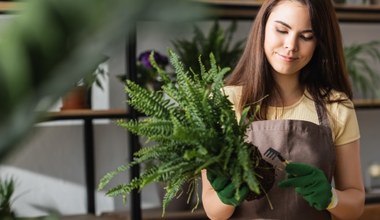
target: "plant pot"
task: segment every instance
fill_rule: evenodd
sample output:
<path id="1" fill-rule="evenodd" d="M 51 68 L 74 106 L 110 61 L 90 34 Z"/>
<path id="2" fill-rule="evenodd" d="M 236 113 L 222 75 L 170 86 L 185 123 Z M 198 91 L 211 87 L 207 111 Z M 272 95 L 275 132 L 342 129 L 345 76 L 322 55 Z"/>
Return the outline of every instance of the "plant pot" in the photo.
<path id="1" fill-rule="evenodd" d="M 82 86 L 77 86 L 71 90 L 63 97 L 62 101 L 62 105 L 61 109 L 62 111 L 66 110 L 81 109 L 88 109 L 90 108 L 89 99 L 89 91 L 86 87 Z"/>

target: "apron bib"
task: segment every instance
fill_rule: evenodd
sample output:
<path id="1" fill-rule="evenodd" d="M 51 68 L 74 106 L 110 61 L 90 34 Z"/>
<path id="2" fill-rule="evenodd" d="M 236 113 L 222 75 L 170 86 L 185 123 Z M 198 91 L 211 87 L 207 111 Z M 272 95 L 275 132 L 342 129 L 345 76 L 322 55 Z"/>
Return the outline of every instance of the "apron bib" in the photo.
<path id="1" fill-rule="evenodd" d="M 271 147 L 280 152 L 285 159 L 295 162 L 301 162 L 313 165 L 323 170 L 327 178 L 331 183 L 335 167 L 335 147 L 333 143 L 330 125 L 326 114 L 323 114 L 321 106 L 315 105 L 319 121 L 319 125 L 307 121 L 295 120 L 274 120 L 256 121 L 252 123 L 247 131 L 247 141 L 257 146 L 262 154 Z M 272 160 L 262 157 L 272 164 L 276 167 L 274 185 L 267 195 L 260 199 L 251 201 L 244 201 L 241 205 L 237 207 L 231 219 L 268 219 L 291 220 L 320 220 L 331 219 L 329 211 L 319 211 L 309 205 L 305 199 L 296 193 L 294 188 L 290 188 L 280 189 L 277 184 L 286 177 L 284 166 L 277 158 Z M 272 210 L 269 201 L 274 208 Z"/>

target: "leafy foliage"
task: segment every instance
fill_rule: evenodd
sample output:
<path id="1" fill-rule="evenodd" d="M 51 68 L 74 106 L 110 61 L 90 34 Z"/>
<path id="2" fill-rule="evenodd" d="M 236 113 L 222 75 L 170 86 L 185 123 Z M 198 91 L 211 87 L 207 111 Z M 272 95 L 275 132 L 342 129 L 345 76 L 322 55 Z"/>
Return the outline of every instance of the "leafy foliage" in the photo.
<path id="1" fill-rule="evenodd" d="M 179 39 L 172 42 L 176 53 L 178 54 L 186 68 L 190 68 L 198 73 L 199 67 L 198 56 L 200 55 L 206 57 L 211 53 L 213 53 L 216 61 L 220 66 L 225 67 L 234 67 L 236 64 L 243 51 L 243 47 L 245 40 L 241 40 L 234 43 L 232 41 L 235 31 L 236 33 L 237 25 L 235 20 L 224 30 L 220 25 L 218 21 L 215 21 L 208 34 L 209 35 L 205 35 L 199 27 L 194 26 L 193 33 L 193 37 L 191 40 L 183 39 Z M 207 59 L 202 61 L 207 68 L 211 68 L 210 60 Z"/>
<path id="2" fill-rule="evenodd" d="M 14 214 L 12 210 L 11 209 L 11 201 L 14 190 L 14 180 L 12 179 L 0 179 L 0 216 L 3 217 L 7 217 L 9 218 L 14 217 Z"/>
<path id="3" fill-rule="evenodd" d="M 200 60 L 200 74 L 188 71 L 175 53 L 169 51 L 170 62 L 174 66 L 177 77 L 176 84 L 172 81 L 166 72 L 162 71 L 154 61 L 151 54 L 151 60 L 164 82 L 161 91 L 150 91 L 131 81 L 126 81 L 126 91 L 129 96 L 129 104 L 149 117 L 139 120 L 119 120 L 117 124 L 140 136 L 147 137 L 149 141 L 154 141 L 154 145 L 150 147 L 144 147 L 136 153 L 133 161 L 105 175 L 100 182 L 99 189 L 103 189 L 115 176 L 138 164 L 153 164 L 138 177 L 126 184 L 120 184 L 108 190 L 107 194 L 111 196 L 126 195 L 135 189 L 140 190 L 152 182 L 166 182 L 166 194 L 163 200 L 163 209 L 165 210 L 166 205 L 181 192 L 181 187 L 184 183 L 196 180 L 199 176 L 202 169 L 231 178 L 236 188 L 243 184 L 247 184 L 254 193 L 259 193 L 260 189 L 255 170 L 262 158 L 256 147 L 244 142 L 246 129 L 253 119 L 247 119 L 248 107 L 243 111 L 241 121 L 237 121 L 232 105 L 223 91 L 223 79 L 229 68 L 221 68 L 217 66 L 214 55 L 210 55 L 210 69 L 207 70 Z"/>
<path id="4" fill-rule="evenodd" d="M 16 9 L 17 14 L 8 25 L 1 30 L 0 49 L 0 98 L 2 102 L 0 109 L 0 160 L 20 147 L 19 143 L 25 135 L 29 134 L 34 124 L 46 116 L 44 112 L 48 111 L 53 104 L 87 73 L 91 73 L 103 59 L 102 54 L 115 43 L 125 39 L 125 34 L 130 31 L 136 21 L 148 18 L 153 18 L 165 21 L 186 21 L 202 17 L 207 10 L 200 4 L 196 4 L 186 1 L 164 0 L 155 1 L 141 0 L 137 1 L 125 0 L 114 0 L 111 5 L 107 1 L 99 0 L 39 0 L 37 1 L 22 1 L 22 10 Z"/>
<path id="5" fill-rule="evenodd" d="M 380 45 L 380 41 L 371 41 L 369 42 L 349 45 L 344 48 L 346 63 L 348 70 L 354 86 L 361 95 L 366 96 L 374 96 L 374 91 L 378 86 L 380 82 L 380 77 L 379 72 L 375 72 L 377 71 L 368 64 L 368 58 L 370 58 L 374 61 L 380 62 L 380 51 L 379 47 Z"/>

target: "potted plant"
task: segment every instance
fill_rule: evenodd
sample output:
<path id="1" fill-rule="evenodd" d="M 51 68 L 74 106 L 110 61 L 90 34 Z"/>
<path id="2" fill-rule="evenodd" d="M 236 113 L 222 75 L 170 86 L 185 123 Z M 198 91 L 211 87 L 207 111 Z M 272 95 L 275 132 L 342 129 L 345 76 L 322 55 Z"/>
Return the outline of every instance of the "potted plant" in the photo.
<path id="1" fill-rule="evenodd" d="M 100 64 L 94 71 L 86 75 L 75 84 L 72 89 L 68 91 L 68 92 L 62 99 L 62 105 L 61 110 L 83 109 L 87 109 L 91 108 L 91 89 L 93 85 L 97 86 L 103 90 L 103 86 L 101 82 L 101 77 L 105 77 L 106 73 L 105 68 Z"/>
<path id="2" fill-rule="evenodd" d="M 153 91 L 159 90 L 162 84 L 160 77 L 156 70 L 157 69 L 154 69 L 151 63 L 149 58 L 151 53 L 153 52 L 154 54 L 154 58 L 157 64 L 161 69 L 166 70 L 169 64 L 169 61 L 167 56 L 155 50 L 145 50 L 139 54 L 136 63 L 136 76 L 137 80 L 136 81 L 138 84 L 143 86 Z M 124 83 L 126 80 L 126 74 L 122 74 L 117 77 Z"/>
<path id="3" fill-rule="evenodd" d="M 233 21 L 225 30 L 220 26 L 218 21 L 216 20 L 206 36 L 199 27 L 195 25 L 193 31 L 193 36 L 191 40 L 183 39 L 179 39 L 172 41 L 174 51 L 177 53 L 185 67 L 191 69 L 197 73 L 199 70 L 199 63 L 200 55 L 202 61 L 206 68 L 210 68 L 210 61 L 201 57 L 207 57 L 212 52 L 218 64 L 225 67 L 234 67 L 243 50 L 244 39 L 232 44 L 233 37 L 237 27 L 236 21 Z M 146 50 L 139 54 L 136 64 L 137 83 L 151 90 L 158 90 L 162 84 L 160 76 L 150 62 L 149 55 L 154 51 L 155 61 L 159 67 L 164 70 L 169 66 L 168 57 L 154 50 Z M 123 82 L 126 80 L 125 73 L 117 77 Z M 174 75 L 172 73 L 168 75 L 174 79 Z"/>
<path id="4" fill-rule="evenodd" d="M 380 63 L 380 41 L 368 41 L 370 42 L 352 44 L 344 47 L 345 58 L 346 60 L 346 65 L 354 87 L 359 94 L 364 97 L 369 97 L 373 98 L 375 95 L 375 89 L 377 89 L 380 79 L 379 71 L 377 70 L 368 63 L 368 59 L 370 58 L 374 61 Z"/>
<path id="5" fill-rule="evenodd" d="M 202 62 L 207 68 L 211 68 L 210 60 L 207 59 L 210 53 L 213 53 L 216 61 L 220 66 L 234 68 L 244 49 L 245 38 L 234 43 L 233 42 L 233 38 L 237 28 L 237 24 L 235 20 L 224 30 L 216 19 L 207 35 L 205 35 L 199 27 L 195 25 L 193 31 L 193 36 L 191 40 L 183 39 L 177 39 L 172 42 L 174 51 L 180 58 L 185 67 L 191 69 L 197 73 L 199 73 L 199 59 L 201 58 Z"/>
<path id="6" fill-rule="evenodd" d="M 163 215 L 168 202 L 182 194 L 190 193 L 197 190 L 195 186 L 200 175 L 201 170 L 205 169 L 216 174 L 230 177 L 237 188 L 245 183 L 252 191 L 252 196 L 248 198 L 256 198 L 261 196 L 272 187 L 274 177 L 274 167 L 265 161 L 256 147 L 244 141 L 246 129 L 254 117 L 247 117 L 249 108 L 243 110 L 241 120 L 237 121 L 232 105 L 222 90 L 224 75 L 229 72 L 228 68 L 218 68 L 214 56 L 210 55 L 210 68 L 206 72 L 206 67 L 201 63 L 201 72 L 192 74 L 183 65 L 176 54 L 169 52 L 169 59 L 175 70 L 176 76 L 176 83 L 154 61 L 152 53 L 151 62 L 163 80 L 162 91 L 151 91 L 131 81 L 126 81 L 126 91 L 129 96 L 128 103 L 136 109 L 149 117 L 139 120 L 119 120 L 118 125 L 127 129 L 131 132 L 141 136 L 147 137 L 150 141 L 155 142 L 153 146 L 143 148 L 136 153 L 133 161 L 108 173 L 101 179 L 98 189 L 103 190 L 115 176 L 138 164 L 142 165 L 150 163 L 150 168 L 143 171 L 140 176 L 127 183 L 120 184 L 108 190 L 107 195 L 112 196 L 122 195 L 124 197 L 133 190 L 140 190 L 150 183 L 157 182 L 164 182 L 166 193 L 163 199 Z M 189 189 L 183 192 L 182 187 L 186 183 L 191 183 Z M 264 176 L 269 178 L 257 178 L 257 176 Z"/>

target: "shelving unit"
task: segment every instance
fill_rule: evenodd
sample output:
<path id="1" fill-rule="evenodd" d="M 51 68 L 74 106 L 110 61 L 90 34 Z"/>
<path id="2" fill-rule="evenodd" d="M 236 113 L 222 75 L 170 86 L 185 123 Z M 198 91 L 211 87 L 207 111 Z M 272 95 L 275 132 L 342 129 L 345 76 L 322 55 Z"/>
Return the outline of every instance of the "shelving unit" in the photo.
<path id="1" fill-rule="evenodd" d="M 95 183 L 96 183 L 95 176 L 95 165 L 94 159 L 95 155 L 94 148 L 94 140 L 93 119 L 111 119 L 128 118 L 129 114 L 126 110 L 119 109 L 107 110 L 98 110 L 85 109 L 81 110 L 70 110 L 55 112 L 49 112 L 46 116 L 44 121 L 65 120 L 83 120 L 83 131 L 84 157 L 85 176 L 87 209 L 87 213 L 96 214 L 95 206 L 95 194 L 96 190 Z"/>

